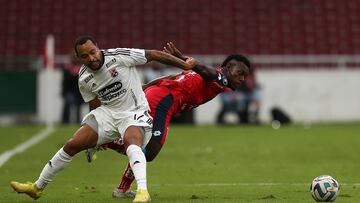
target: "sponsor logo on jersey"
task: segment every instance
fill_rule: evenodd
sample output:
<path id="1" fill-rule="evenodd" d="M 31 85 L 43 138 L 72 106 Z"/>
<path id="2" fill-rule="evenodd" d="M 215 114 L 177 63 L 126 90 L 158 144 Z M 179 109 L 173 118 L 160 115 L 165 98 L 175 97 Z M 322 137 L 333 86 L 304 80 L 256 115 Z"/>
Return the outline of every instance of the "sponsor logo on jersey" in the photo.
<path id="1" fill-rule="evenodd" d="M 92 78 L 94 78 L 93 74 L 92 74 L 88 76 L 87 76 L 84 81 L 86 82 L 84 83 L 88 83 Z"/>
<path id="2" fill-rule="evenodd" d="M 106 63 L 105 67 L 106 66 L 108 68 L 117 61 L 116 60 L 114 57 L 110 62 Z"/>
<path id="3" fill-rule="evenodd" d="M 108 101 L 114 98 L 118 97 L 123 94 L 127 92 L 127 90 L 125 89 L 121 89 L 122 87 L 122 83 L 120 82 L 116 82 L 112 84 L 108 86 L 107 86 L 102 89 L 98 91 L 98 94 L 104 101 Z"/>

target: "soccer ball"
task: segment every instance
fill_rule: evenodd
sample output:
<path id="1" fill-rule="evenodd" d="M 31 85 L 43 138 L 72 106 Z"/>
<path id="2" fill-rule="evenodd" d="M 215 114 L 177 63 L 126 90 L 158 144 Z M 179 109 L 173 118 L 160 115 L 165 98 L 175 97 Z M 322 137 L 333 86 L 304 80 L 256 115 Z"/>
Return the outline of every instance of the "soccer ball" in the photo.
<path id="1" fill-rule="evenodd" d="M 310 187 L 310 191 L 314 200 L 315 200 L 319 202 L 332 202 L 335 200 L 338 195 L 340 190 L 340 186 L 336 180 L 332 177 L 328 175 L 323 175 L 316 177 L 312 182 L 312 183 Z"/>

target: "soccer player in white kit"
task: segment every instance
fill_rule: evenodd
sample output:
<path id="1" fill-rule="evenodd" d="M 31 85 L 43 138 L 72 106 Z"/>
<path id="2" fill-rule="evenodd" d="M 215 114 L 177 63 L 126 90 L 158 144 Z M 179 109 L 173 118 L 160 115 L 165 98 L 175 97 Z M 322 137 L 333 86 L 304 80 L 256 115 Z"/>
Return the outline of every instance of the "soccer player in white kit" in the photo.
<path id="1" fill-rule="evenodd" d="M 141 83 L 135 68 L 136 65 L 141 65 L 153 60 L 166 64 L 181 68 L 185 70 L 190 69 L 196 65 L 196 61 L 192 58 L 184 61 L 162 51 L 137 49 L 119 48 L 114 49 L 100 50 L 92 37 L 88 36 L 80 36 L 75 43 L 75 51 L 77 56 L 83 65 L 79 73 L 79 88 L 85 102 L 88 102 L 91 112 L 84 117 L 81 127 L 76 131 L 74 135 L 53 157 L 44 167 L 37 181 L 25 183 L 20 183 L 13 180 L 10 184 L 13 189 L 19 193 L 24 193 L 35 199 L 39 198 L 47 184 L 52 181 L 53 177 L 70 163 L 74 155 L 83 150 L 116 140 L 120 137 L 123 139 L 130 165 L 133 171 L 137 184 L 137 190 L 135 198 L 132 202 L 151 202 L 150 196 L 147 190 L 146 173 L 146 159 L 142 149 L 148 142 L 151 137 L 152 119 L 148 112 L 149 108 L 148 103 L 142 90 Z"/>

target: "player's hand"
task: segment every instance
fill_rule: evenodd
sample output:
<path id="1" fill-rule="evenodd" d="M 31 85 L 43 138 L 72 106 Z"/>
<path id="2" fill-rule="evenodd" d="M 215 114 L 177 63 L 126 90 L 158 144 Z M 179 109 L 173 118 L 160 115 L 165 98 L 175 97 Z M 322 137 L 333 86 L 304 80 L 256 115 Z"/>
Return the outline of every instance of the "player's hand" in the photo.
<path id="1" fill-rule="evenodd" d="M 179 58 L 185 61 L 188 57 L 189 59 L 189 57 L 183 55 L 175 46 L 172 42 L 168 42 L 166 46 L 165 46 L 163 51 L 174 56 Z"/>
<path id="2" fill-rule="evenodd" d="M 186 69 L 188 70 L 193 68 L 199 63 L 192 57 L 187 57 L 187 60 L 186 58 L 185 62 L 187 66 Z"/>

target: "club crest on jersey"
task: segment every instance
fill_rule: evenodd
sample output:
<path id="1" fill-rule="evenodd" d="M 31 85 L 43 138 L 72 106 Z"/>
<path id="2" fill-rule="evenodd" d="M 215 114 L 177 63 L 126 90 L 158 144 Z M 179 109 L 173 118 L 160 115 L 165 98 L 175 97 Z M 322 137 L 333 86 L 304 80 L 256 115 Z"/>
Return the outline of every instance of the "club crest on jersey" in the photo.
<path id="1" fill-rule="evenodd" d="M 109 70 L 112 77 L 116 77 L 118 74 L 118 73 L 114 67 L 113 69 Z"/>

